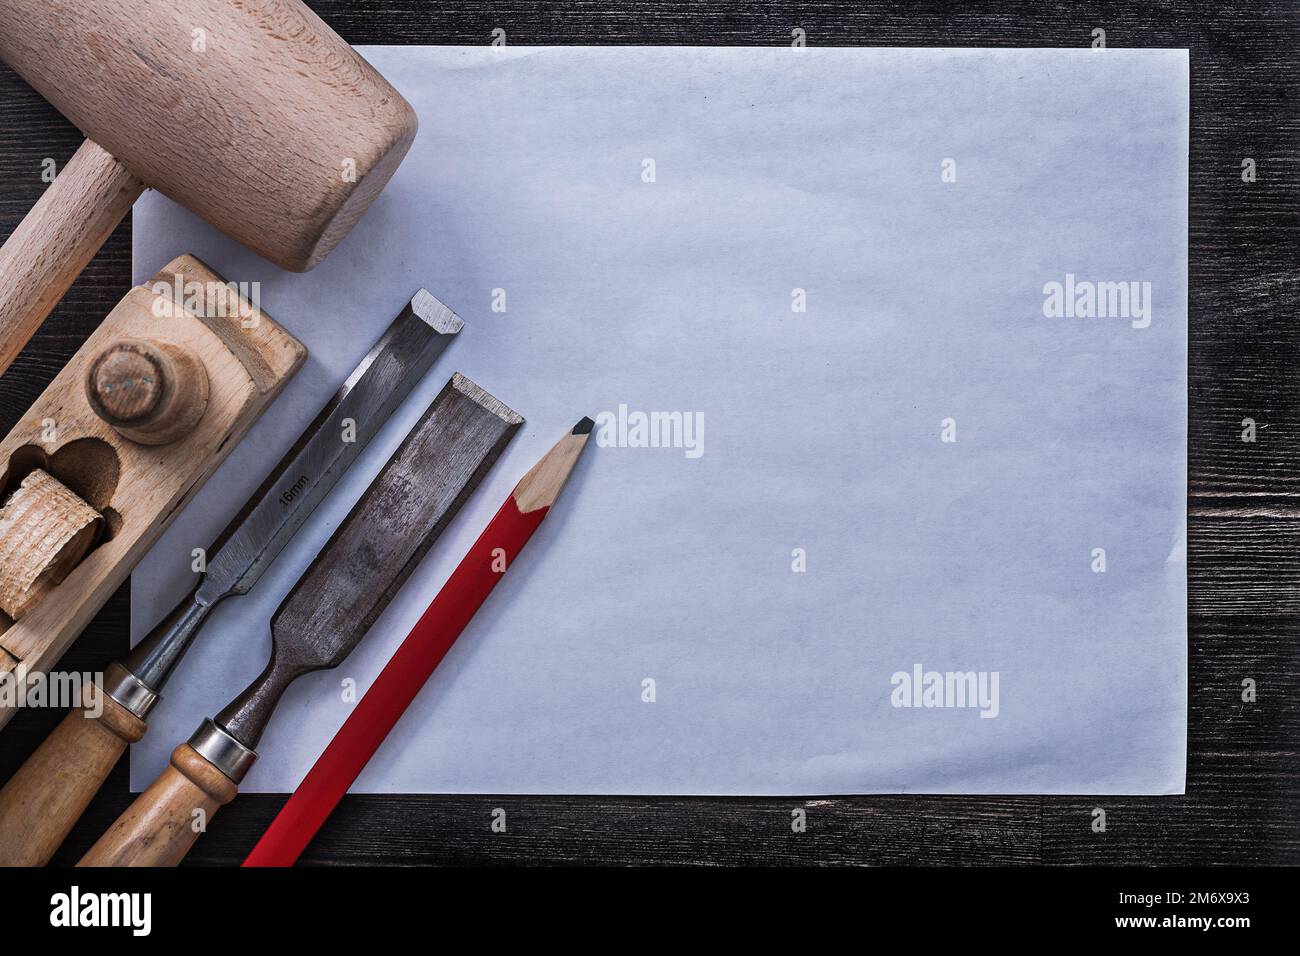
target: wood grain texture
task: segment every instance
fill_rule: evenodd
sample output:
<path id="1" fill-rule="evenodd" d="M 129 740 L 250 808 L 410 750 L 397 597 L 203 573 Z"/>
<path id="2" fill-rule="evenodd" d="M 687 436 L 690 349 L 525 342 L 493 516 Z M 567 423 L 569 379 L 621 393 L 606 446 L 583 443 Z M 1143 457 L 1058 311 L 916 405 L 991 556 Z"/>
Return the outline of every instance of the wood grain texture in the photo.
<path id="1" fill-rule="evenodd" d="M 1191 51 L 1189 414 L 1189 795 L 1180 798 L 952 797 L 873 796 L 817 800 L 777 799 L 348 796 L 302 859 L 304 864 L 395 863 L 688 863 L 1051 864 L 1300 863 L 1299 650 L 1300 516 L 1300 322 L 1300 166 L 1295 51 L 1300 44 L 1300 9 L 1290 0 L 1215 7 L 1186 0 L 1118 5 L 1026 0 L 958 9 L 942 2 L 762 4 L 729 11 L 696 2 L 542 4 L 469 2 L 433 6 L 414 0 L 313 0 L 312 7 L 351 43 L 487 43 L 498 26 L 513 44 L 782 45 L 798 25 L 812 44 L 922 46 L 1085 46 L 1100 26 L 1112 47 L 1188 47 Z M 15 421 L 129 283 L 129 232 L 115 233 L 0 385 L 0 424 Z M 0 229 L 11 228 L 40 193 L 40 158 L 68 156 L 80 136 L 11 73 L 0 74 Z M 287 798 L 245 793 L 187 858 L 187 864 L 238 864 Z M 64 659 L 65 669 L 101 666 L 127 647 L 127 594 L 123 587 Z M 72 863 L 130 802 L 123 760 L 54 862 Z M 17 767 L 61 715 L 30 710 L 0 736 L 0 779 Z M 792 834 L 789 810 L 807 807 L 808 832 Z M 507 812 L 508 832 L 492 834 L 489 814 L 498 806 Z M 1259 422 L 1257 443 L 1239 441 L 1244 417 Z M 1243 157 L 1258 161 L 1258 182 L 1240 181 Z M 1241 680 L 1257 680 L 1258 701 L 1241 702 Z M 1091 812 L 1107 809 L 1108 832 L 1093 833 Z"/>
<path id="2" fill-rule="evenodd" d="M 218 809 L 231 801 L 237 793 L 237 786 L 187 744 L 181 744 L 173 752 L 169 766 L 161 774 L 91 848 L 77 865 L 86 867 L 131 866 L 175 866 L 180 862 Z"/>
<path id="3" fill-rule="evenodd" d="M 0 645 L 33 676 L 52 667 L 177 513 L 273 399 L 306 356 L 302 346 L 265 316 L 244 334 L 247 348 L 261 350 L 261 365 L 276 372 L 268 388 L 258 367 L 251 370 L 209 325 L 162 295 L 138 286 L 128 291 L 67 365 L 0 442 L 0 489 L 12 486 L 37 467 L 51 474 L 105 518 L 98 544 L 58 583 L 43 589 L 38 600 L 25 606 L 19 620 L 0 619 Z M 145 447 L 124 438 L 98 416 L 87 401 L 84 382 L 89 368 L 110 343 L 125 338 L 138 338 L 187 351 L 203 360 L 210 385 L 207 413 L 191 431 L 167 446 Z M 197 261 L 183 257 L 168 266 L 173 269 L 196 267 L 196 275 L 209 275 Z M 0 704 L 0 727 L 14 715 L 13 702 Z"/>
<path id="4" fill-rule="evenodd" d="M 102 517 L 95 509 L 47 472 L 37 468 L 22 479 L 18 487 L 0 506 L 0 610 L 16 621 L 21 620 L 29 609 L 37 604 L 51 587 L 60 582 L 85 555 L 102 525 Z"/>
<path id="5" fill-rule="evenodd" d="M 154 445 L 168 444 L 189 433 L 205 413 L 210 393 L 205 365 L 191 350 L 172 344 L 155 344 L 142 340 L 118 340 L 109 346 L 91 365 L 86 376 L 86 398 L 92 409 L 124 437 L 139 444 Z"/>
<path id="6" fill-rule="evenodd" d="M 90 140 L 84 142 L 0 248 L 0 370 L 2 374 L 113 230 L 117 227 L 143 189 L 143 184 L 112 156 Z"/>
<path id="7" fill-rule="evenodd" d="M 298 340 L 287 334 L 257 306 L 227 288 L 226 280 L 193 255 L 182 254 L 163 265 L 144 285 L 152 291 L 170 298 L 175 305 L 195 315 L 237 357 L 259 392 L 276 392 L 307 358 L 307 350 Z M 219 290 L 217 296 L 204 295 L 202 310 L 192 308 L 185 291 L 193 283 L 199 283 L 208 290 Z M 233 310 L 228 303 L 232 295 L 236 306 Z"/>
<path id="8" fill-rule="evenodd" d="M 191 0 L 183 5 L 137 0 L 0 0 L 0 56 L 135 178 L 175 200 L 284 269 L 308 270 L 328 254 L 381 190 L 413 142 L 417 123 L 409 103 L 299 0 Z"/>
<path id="9" fill-rule="evenodd" d="M 91 683 L 85 692 L 94 695 L 84 708 L 72 709 L 40 748 L 0 790 L 0 866 L 40 866 L 48 862 L 130 743 L 140 740 L 147 728 L 144 722 Z"/>

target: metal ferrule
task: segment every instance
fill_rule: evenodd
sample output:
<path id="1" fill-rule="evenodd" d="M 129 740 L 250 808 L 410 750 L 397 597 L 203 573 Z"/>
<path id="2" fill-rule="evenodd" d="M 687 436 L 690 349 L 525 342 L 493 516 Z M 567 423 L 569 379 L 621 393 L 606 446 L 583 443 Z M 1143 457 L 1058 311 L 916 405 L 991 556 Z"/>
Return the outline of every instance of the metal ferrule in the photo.
<path id="1" fill-rule="evenodd" d="M 119 663 L 113 662 L 106 670 L 101 681 L 101 689 L 116 702 L 141 719 L 146 718 L 160 698 L 157 693 Z"/>
<path id="2" fill-rule="evenodd" d="M 204 724 L 188 739 L 188 744 L 201 756 L 216 767 L 235 784 L 240 783 L 257 757 L 256 752 L 246 747 L 235 738 L 220 727 L 211 719 L 205 719 Z"/>

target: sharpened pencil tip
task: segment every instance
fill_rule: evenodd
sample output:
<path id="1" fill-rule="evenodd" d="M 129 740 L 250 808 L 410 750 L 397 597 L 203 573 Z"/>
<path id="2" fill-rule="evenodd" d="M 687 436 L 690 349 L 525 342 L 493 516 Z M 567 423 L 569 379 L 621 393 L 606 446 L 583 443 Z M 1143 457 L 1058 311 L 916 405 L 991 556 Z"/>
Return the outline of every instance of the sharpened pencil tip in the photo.
<path id="1" fill-rule="evenodd" d="M 589 434 L 594 428 L 594 421 L 589 417 L 584 417 L 573 427 L 572 434 L 577 435 L 582 435 Z"/>

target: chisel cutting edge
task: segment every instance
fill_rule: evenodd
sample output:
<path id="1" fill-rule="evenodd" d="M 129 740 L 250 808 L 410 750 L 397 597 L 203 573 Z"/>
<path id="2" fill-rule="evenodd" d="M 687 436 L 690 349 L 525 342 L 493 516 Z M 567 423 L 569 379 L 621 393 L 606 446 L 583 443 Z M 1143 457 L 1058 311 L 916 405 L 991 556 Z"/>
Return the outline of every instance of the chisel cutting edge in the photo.
<path id="1" fill-rule="evenodd" d="M 462 320 L 423 288 L 408 303 L 209 550 L 206 569 L 194 590 L 122 660 L 107 667 L 101 686 L 93 689 L 104 709 L 95 719 L 93 706 L 70 713 L 0 792 L 0 865 L 41 865 L 47 862 L 96 793 L 126 747 L 147 731 L 146 718 L 159 699 L 164 685 L 214 607 L 228 596 L 247 593 L 360 453 L 462 328 Z"/>

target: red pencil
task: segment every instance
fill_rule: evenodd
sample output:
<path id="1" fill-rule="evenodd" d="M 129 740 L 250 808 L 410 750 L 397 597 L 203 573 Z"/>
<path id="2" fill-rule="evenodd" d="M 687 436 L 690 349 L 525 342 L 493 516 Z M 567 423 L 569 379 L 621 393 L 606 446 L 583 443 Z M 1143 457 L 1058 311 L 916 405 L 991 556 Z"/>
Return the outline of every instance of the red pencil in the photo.
<path id="1" fill-rule="evenodd" d="M 289 866 L 293 864 L 375 752 L 545 516 L 563 486 L 588 439 L 594 423 L 585 417 L 522 478 L 472 547 L 246 859 L 242 866 Z"/>

